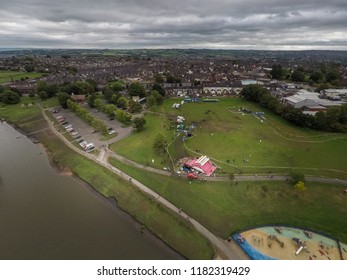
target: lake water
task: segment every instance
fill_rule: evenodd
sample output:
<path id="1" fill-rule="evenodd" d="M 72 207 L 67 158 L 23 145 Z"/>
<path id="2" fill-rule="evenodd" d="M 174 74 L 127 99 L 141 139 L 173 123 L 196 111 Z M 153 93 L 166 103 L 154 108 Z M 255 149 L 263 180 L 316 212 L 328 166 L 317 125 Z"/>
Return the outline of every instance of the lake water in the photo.
<path id="1" fill-rule="evenodd" d="M 178 259 L 183 258 L 150 233 L 141 234 L 139 225 L 125 213 L 119 209 L 111 202 L 98 194 L 85 184 L 73 177 L 59 175 L 50 165 L 47 157 L 42 147 L 34 144 L 25 136 L 19 133 L 6 123 L 0 123 L 0 259 Z"/>

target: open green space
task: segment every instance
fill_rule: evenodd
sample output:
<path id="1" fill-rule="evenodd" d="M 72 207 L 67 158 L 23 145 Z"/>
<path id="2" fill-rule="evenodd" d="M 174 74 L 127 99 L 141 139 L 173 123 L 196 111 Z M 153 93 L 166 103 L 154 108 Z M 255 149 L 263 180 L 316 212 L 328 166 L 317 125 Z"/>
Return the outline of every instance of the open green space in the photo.
<path id="1" fill-rule="evenodd" d="M 124 180 L 108 170 L 76 153 L 70 149 L 48 129 L 35 133 L 35 137 L 46 147 L 52 161 L 59 169 L 70 170 L 77 176 L 88 183 L 96 190 L 106 197 L 114 197 L 117 201 L 119 207 L 127 212 L 143 225 L 139 230 L 146 228 L 151 231 L 177 251 L 189 259 L 210 259 L 214 256 L 214 251 L 210 243 L 203 237 L 190 225 L 180 217 L 159 204 L 153 199 L 140 191 L 127 181 Z M 5 118 L 9 121 L 16 124 L 27 133 L 39 130 L 47 126 L 37 106 L 32 106 L 24 109 L 21 104 L 6 106 L 7 110 L 0 110 L 0 118 Z"/>
<path id="2" fill-rule="evenodd" d="M 164 135 L 169 142 L 175 139 L 175 129 L 168 130 L 171 124 L 167 120 L 165 115 L 155 114 L 149 113 L 145 115 L 146 121 L 145 130 L 140 132 L 133 132 L 130 136 L 123 140 L 110 145 L 111 149 L 123 156 L 136 161 L 145 165 L 151 166 L 159 168 L 166 166 L 170 164 L 168 157 L 157 154 L 153 148 L 153 144 L 155 136 L 160 132 Z"/>
<path id="3" fill-rule="evenodd" d="M 323 232 L 341 240 L 347 243 L 347 222 L 345 218 L 347 214 L 347 196 L 344 192 L 345 187 L 331 184 L 306 183 L 308 189 L 304 192 L 299 192 L 289 183 L 283 181 L 243 182 L 208 182 L 190 181 L 176 177 L 170 177 L 156 174 L 127 165 L 115 159 L 109 158 L 110 163 L 148 186 L 197 220 L 217 235 L 225 239 L 232 233 L 251 227 L 255 227 L 267 224 L 280 224 L 306 228 Z"/>
<path id="4" fill-rule="evenodd" d="M 30 72 L 12 71 L 5 71 L 1 70 L 0 73 L 0 84 L 3 84 L 12 82 L 17 81 L 23 79 L 37 78 L 42 76 L 44 74 L 42 73 Z"/>
<path id="5" fill-rule="evenodd" d="M 294 126 L 268 111 L 255 104 L 239 98 L 220 98 L 221 102 L 209 103 L 186 103 L 179 109 L 173 109 L 171 104 L 179 102 L 183 99 L 172 99 L 166 100 L 158 115 L 152 114 L 146 114 L 146 128 L 143 132 L 132 135 L 128 138 L 113 144 L 112 149 L 118 153 L 142 164 L 153 164 L 148 160 L 152 158 L 158 163 L 164 161 L 155 152 L 152 146 L 157 133 L 161 132 L 166 136 L 169 142 L 173 139 L 176 129 L 167 130 L 172 125 L 176 127 L 175 123 L 170 123 L 170 119 L 174 120 L 178 115 L 185 116 L 187 126 L 194 122 L 198 125 L 194 132 L 193 136 L 183 143 L 181 135 L 168 149 L 175 161 L 185 155 L 196 156 L 207 155 L 221 168 L 221 172 L 227 173 L 258 174 L 271 172 L 275 173 L 287 173 L 292 169 L 300 169 L 307 175 L 316 175 L 336 178 L 347 179 L 347 157 L 341 156 L 347 153 L 347 134 L 337 134 L 305 129 Z M 240 106 L 254 112 L 265 112 L 265 119 L 256 118 L 254 115 L 240 112 Z M 164 164 L 154 164 L 158 167 L 164 167 Z"/>
<path id="6" fill-rule="evenodd" d="M 39 113 L 41 109 L 37 105 L 38 102 L 43 108 L 47 108 L 54 107 L 59 105 L 57 98 L 52 98 L 42 101 L 38 96 L 34 97 L 22 96 L 20 103 L 14 105 L 10 105 L 4 104 L 0 102 L 0 118 L 3 118 L 11 122 L 16 123 L 26 121 L 26 118 Z"/>

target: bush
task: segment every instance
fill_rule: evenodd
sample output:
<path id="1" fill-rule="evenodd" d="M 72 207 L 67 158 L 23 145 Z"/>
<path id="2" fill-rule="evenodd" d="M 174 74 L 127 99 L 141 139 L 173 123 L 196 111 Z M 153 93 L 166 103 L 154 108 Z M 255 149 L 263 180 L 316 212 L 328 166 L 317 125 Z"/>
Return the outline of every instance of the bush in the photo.
<path id="1" fill-rule="evenodd" d="M 290 174 L 292 182 L 295 184 L 297 184 L 299 181 L 304 182 L 305 182 L 305 177 L 304 173 L 298 170 L 292 170 Z"/>

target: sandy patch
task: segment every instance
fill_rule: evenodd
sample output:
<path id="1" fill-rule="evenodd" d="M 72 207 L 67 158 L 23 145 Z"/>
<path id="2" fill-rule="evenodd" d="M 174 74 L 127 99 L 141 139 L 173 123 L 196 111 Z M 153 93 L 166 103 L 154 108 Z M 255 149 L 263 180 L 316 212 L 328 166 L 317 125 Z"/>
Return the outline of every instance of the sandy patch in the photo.
<path id="1" fill-rule="evenodd" d="M 300 240 L 305 241 L 306 247 L 302 249 L 300 253 L 296 254 L 300 246 L 296 243 L 290 238 L 278 233 L 270 241 L 269 236 L 270 234 L 262 230 L 258 229 L 254 229 L 242 233 L 241 235 L 246 239 L 249 244 L 262 253 L 266 255 L 277 259 L 286 260 L 333 260 L 339 260 L 341 259 L 339 250 L 337 244 L 335 245 L 321 241 L 317 241 L 313 239 L 302 239 Z M 282 241 L 284 243 L 283 248 L 281 245 Z"/>

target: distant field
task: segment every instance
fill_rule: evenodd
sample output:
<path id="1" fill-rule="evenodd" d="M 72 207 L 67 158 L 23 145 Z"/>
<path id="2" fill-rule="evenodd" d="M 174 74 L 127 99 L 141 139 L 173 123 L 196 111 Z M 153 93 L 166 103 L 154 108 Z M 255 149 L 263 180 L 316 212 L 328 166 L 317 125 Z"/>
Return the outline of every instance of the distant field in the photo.
<path id="1" fill-rule="evenodd" d="M 24 79 L 29 78 L 37 78 L 42 76 L 44 74 L 40 73 L 25 72 L 7 71 L 0 71 L 0 84 L 3 84 L 11 82 L 21 80 L 22 78 Z"/>
<path id="2" fill-rule="evenodd" d="M 258 174 L 271 172 L 276 173 L 287 173 L 292 169 L 301 169 L 306 174 L 333 177 L 347 179 L 347 157 L 341 156 L 347 153 L 347 134 L 337 134 L 298 128 L 256 105 L 240 98 L 226 98 L 216 103 L 186 103 L 178 110 L 172 108 L 172 104 L 182 100 L 168 99 L 161 109 L 161 114 L 157 116 L 148 114 L 146 117 L 147 123 L 145 132 L 131 135 L 132 136 L 111 146 L 114 150 L 124 156 L 141 163 L 151 165 L 150 158 L 155 159 L 154 166 L 164 167 L 165 164 L 157 164 L 164 160 L 156 155 L 152 147 L 155 135 L 161 131 L 170 142 L 173 138 L 175 129 L 167 130 L 170 126 L 169 115 L 174 119 L 178 114 L 186 117 L 186 124 L 197 123 L 197 129 L 193 132 L 194 136 L 183 143 L 181 135 L 169 148 L 170 154 L 176 160 L 185 155 L 199 156 L 201 154 L 206 155 L 214 160 L 224 173 Z M 250 114 L 239 112 L 239 107 L 245 107 L 255 112 L 265 112 L 265 120 L 261 120 Z"/>

